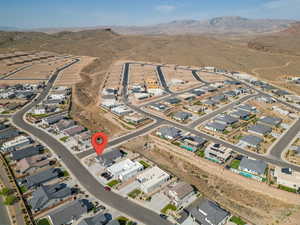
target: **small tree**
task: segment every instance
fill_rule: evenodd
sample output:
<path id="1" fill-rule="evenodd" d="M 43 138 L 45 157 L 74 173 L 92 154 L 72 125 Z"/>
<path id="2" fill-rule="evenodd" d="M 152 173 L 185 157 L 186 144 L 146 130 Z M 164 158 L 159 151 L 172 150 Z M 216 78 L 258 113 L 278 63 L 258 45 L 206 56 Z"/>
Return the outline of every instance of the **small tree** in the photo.
<path id="1" fill-rule="evenodd" d="M 8 195 L 5 199 L 4 204 L 7 205 L 11 205 L 15 203 L 13 202 L 15 202 L 17 198 L 13 195 Z"/>
<path id="2" fill-rule="evenodd" d="M 10 194 L 11 192 L 11 190 L 9 188 L 6 187 L 2 188 L 2 190 L 0 192 L 1 195 L 5 195 L 6 196 Z"/>

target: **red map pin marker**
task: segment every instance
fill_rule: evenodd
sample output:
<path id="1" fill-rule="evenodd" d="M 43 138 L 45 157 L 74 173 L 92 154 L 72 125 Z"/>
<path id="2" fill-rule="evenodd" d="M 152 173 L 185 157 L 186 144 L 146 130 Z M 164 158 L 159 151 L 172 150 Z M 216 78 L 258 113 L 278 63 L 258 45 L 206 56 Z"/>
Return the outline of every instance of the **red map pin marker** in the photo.
<path id="1" fill-rule="evenodd" d="M 98 133 L 93 134 L 91 139 L 91 143 L 98 156 L 102 154 L 108 142 L 108 138 L 105 133 L 100 132 L 96 132 Z"/>

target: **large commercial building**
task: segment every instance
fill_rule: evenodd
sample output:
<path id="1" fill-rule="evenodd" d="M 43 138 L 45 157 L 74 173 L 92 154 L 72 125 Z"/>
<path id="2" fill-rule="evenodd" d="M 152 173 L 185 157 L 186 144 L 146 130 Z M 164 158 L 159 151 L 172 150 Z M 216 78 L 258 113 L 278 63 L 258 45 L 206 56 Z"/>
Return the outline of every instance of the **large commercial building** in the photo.
<path id="1" fill-rule="evenodd" d="M 143 165 L 138 162 L 133 161 L 129 159 L 128 159 L 121 161 L 107 168 L 107 171 L 113 175 L 115 179 L 119 179 L 122 181 L 126 180 L 136 175 L 139 171 L 143 170 Z"/>
<path id="2" fill-rule="evenodd" d="M 137 176 L 137 179 L 140 184 L 140 188 L 143 192 L 148 193 L 152 192 L 153 191 L 157 188 L 161 186 L 163 184 L 168 180 L 170 179 L 170 175 L 158 167 L 156 166 L 153 167 L 147 170 L 141 174 Z"/>

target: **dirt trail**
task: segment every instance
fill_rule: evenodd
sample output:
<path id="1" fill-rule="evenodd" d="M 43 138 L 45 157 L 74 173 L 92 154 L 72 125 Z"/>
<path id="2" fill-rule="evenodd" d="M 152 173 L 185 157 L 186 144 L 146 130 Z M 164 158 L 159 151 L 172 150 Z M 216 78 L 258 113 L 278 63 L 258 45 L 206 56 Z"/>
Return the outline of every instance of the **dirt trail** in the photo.
<path id="1" fill-rule="evenodd" d="M 266 70 L 277 69 L 281 69 L 287 67 L 292 63 L 293 63 L 293 61 L 289 61 L 287 62 L 283 65 L 279 66 L 266 67 L 262 67 L 254 68 L 251 70 L 251 73 L 255 74 L 257 77 L 260 77 L 260 74 L 256 71 L 261 70 Z"/>

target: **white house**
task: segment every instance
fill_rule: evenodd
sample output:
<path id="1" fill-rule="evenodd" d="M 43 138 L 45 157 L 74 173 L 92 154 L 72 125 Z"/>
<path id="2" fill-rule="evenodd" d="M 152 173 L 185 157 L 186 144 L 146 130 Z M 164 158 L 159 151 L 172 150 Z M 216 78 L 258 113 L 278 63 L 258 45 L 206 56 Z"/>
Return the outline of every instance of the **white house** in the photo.
<path id="1" fill-rule="evenodd" d="M 170 175 L 158 167 L 156 166 L 146 170 L 141 174 L 137 176 L 137 180 L 140 184 L 140 188 L 143 192 L 148 193 L 152 192 L 154 190 L 162 185 L 170 179 Z"/>
<path id="2" fill-rule="evenodd" d="M 17 137 L 12 140 L 3 143 L 1 150 L 3 152 L 10 152 L 18 148 L 22 147 L 31 143 L 31 139 L 29 137 L 21 135 Z"/>
<path id="3" fill-rule="evenodd" d="M 132 177 L 136 175 L 139 171 L 143 170 L 143 165 L 138 162 L 130 160 L 131 159 L 127 159 L 125 160 L 124 160 L 114 164 L 111 166 L 107 168 L 107 171 L 113 175 L 115 179 L 119 179 L 122 181 L 127 180 Z"/>
<path id="4" fill-rule="evenodd" d="M 284 168 L 276 167 L 274 173 L 274 177 L 276 178 L 277 182 L 277 184 L 289 187 L 295 189 L 299 189 L 300 187 L 300 173 L 292 170 L 293 169 L 288 168 Z"/>
<path id="5" fill-rule="evenodd" d="M 32 113 L 37 115 L 46 114 L 46 110 L 45 107 L 39 106 L 41 107 L 37 107 L 33 109 Z"/>
<path id="6" fill-rule="evenodd" d="M 195 193 L 194 188 L 189 184 L 184 182 L 181 182 L 177 183 L 170 188 L 167 194 L 172 200 L 172 201 L 177 207 L 185 203 L 188 203 L 191 198 Z"/>

